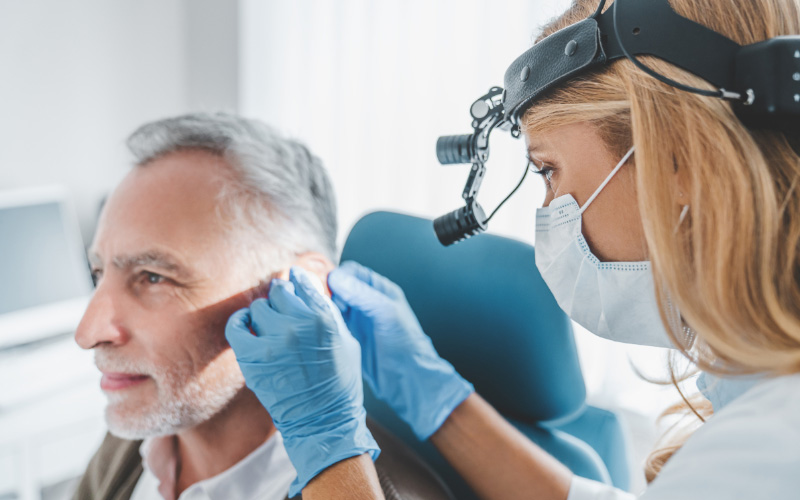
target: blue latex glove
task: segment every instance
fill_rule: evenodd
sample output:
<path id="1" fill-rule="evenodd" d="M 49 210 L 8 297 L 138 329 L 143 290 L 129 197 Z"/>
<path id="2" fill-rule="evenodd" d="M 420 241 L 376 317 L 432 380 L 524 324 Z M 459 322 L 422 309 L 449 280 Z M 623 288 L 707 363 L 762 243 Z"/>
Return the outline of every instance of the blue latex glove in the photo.
<path id="1" fill-rule="evenodd" d="M 361 344 L 363 375 L 377 397 L 389 404 L 400 417 L 411 426 L 418 438 L 426 440 L 441 426 L 454 409 L 474 391 L 473 386 L 459 375 L 451 364 L 438 355 L 429 337 L 425 334 L 399 286 L 371 270 L 354 262 L 347 262 L 329 274 L 328 284 L 333 294 L 333 300 L 340 309 L 348 327 Z"/>
<path id="2" fill-rule="evenodd" d="M 249 308 L 238 311 L 231 316 L 226 327 L 226 337 L 235 353 L 247 384 L 270 414 L 284 441 L 284 445 L 298 475 L 290 488 L 290 497 L 299 494 L 309 481 L 327 467 L 346 458 L 369 452 L 374 460 L 379 455 L 379 448 L 366 426 L 360 363 L 360 346 L 347 329 L 338 310 L 314 285 L 313 280 L 319 280 L 300 268 L 292 268 L 289 281 L 273 280 L 268 299 L 256 299 Z"/>

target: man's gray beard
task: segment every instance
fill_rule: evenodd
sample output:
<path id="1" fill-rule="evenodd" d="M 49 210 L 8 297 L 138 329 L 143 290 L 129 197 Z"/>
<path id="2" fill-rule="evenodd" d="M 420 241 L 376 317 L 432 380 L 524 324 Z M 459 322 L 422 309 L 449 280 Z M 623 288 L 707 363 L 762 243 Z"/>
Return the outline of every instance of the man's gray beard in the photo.
<path id="1" fill-rule="evenodd" d="M 106 422 L 110 432 L 120 438 L 134 440 L 175 434 L 207 421 L 224 409 L 245 385 L 244 378 L 236 362 L 232 350 L 228 349 L 209 361 L 201 373 L 194 373 L 191 367 L 178 365 L 165 368 L 138 361 L 114 359 L 114 353 L 97 349 L 95 353 L 96 364 L 105 371 L 144 374 L 150 376 L 156 387 L 156 401 L 135 405 L 135 401 L 125 402 L 128 398 L 125 392 L 106 392 L 108 403 L 105 413 Z"/>

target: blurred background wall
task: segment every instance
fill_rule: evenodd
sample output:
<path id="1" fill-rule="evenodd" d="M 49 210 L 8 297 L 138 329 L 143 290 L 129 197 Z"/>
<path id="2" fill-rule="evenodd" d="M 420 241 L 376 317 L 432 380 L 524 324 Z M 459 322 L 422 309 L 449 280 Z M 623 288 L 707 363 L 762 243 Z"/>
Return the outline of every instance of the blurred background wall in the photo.
<path id="1" fill-rule="evenodd" d="M 124 144 L 126 136 L 145 121 L 198 109 L 238 110 L 239 92 L 238 23 L 239 7 L 237 1 L 209 0 L 126 0 L 109 2 L 102 0 L 0 0 L 0 189 L 27 187 L 46 183 L 66 185 L 74 195 L 84 237 L 90 239 L 99 202 L 128 169 L 130 163 Z"/>

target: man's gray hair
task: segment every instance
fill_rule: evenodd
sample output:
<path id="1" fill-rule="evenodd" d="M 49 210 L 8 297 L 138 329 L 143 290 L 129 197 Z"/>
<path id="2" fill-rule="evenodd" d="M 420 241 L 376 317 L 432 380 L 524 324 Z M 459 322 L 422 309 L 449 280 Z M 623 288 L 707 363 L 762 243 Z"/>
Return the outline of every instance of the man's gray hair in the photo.
<path id="1" fill-rule="evenodd" d="M 224 186 L 220 195 L 221 213 L 229 219 L 232 229 L 250 243 L 248 251 L 255 252 L 257 260 L 262 261 L 271 253 L 270 259 L 286 260 L 301 253 L 312 251 L 321 253 L 336 263 L 337 259 L 336 239 L 337 225 L 335 199 L 330 180 L 320 160 L 301 143 L 284 137 L 262 122 L 226 113 L 195 113 L 148 123 L 139 128 L 128 139 L 127 144 L 139 167 L 170 153 L 187 150 L 204 150 L 220 156 L 231 166 L 236 180 Z M 285 262 L 271 262 L 271 266 L 289 264 Z M 273 255 L 277 249 L 283 257 Z"/>

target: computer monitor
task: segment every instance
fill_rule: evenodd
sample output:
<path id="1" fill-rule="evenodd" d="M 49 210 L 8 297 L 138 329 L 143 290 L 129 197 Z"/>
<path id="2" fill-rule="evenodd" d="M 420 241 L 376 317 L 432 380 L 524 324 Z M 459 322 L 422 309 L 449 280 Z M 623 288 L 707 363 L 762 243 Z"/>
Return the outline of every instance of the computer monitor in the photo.
<path id="1" fill-rule="evenodd" d="M 5 192 L 0 192 L 0 349 L 15 346 L 74 331 L 84 311 L 92 290 L 92 284 L 79 227 L 66 190 L 58 186 Z"/>

